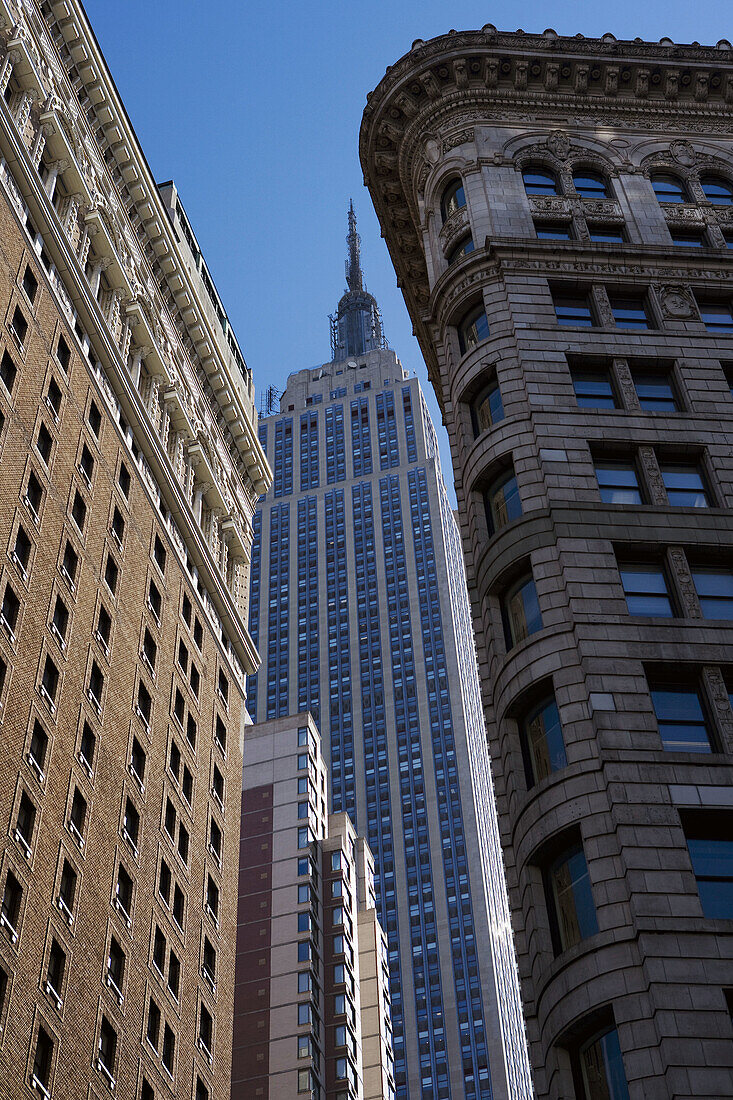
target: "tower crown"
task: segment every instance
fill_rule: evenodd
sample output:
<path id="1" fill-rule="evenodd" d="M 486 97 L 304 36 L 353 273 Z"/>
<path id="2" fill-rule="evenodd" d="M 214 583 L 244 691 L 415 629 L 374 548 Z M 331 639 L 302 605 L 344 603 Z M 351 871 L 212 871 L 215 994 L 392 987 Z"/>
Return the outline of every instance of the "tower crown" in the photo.
<path id="1" fill-rule="evenodd" d="M 330 316 L 332 361 L 340 361 L 388 346 L 383 334 L 381 314 L 376 299 L 365 288 L 360 257 L 360 237 L 356 228 L 356 217 L 351 200 L 348 215 L 348 257 L 346 261 L 346 275 L 347 289 L 338 304 L 336 313 Z"/>

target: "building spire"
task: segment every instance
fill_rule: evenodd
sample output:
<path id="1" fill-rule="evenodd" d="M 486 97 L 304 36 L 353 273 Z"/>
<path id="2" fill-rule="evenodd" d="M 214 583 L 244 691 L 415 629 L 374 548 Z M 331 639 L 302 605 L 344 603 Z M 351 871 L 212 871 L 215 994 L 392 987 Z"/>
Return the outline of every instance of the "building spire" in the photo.
<path id="1" fill-rule="evenodd" d="M 330 316 L 332 361 L 339 361 L 362 355 L 374 350 L 388 347 L 383 334 L 381 315 L 376 300 L 365 288 L 360 256 L 361 240 L 356 228 L 356 216 L 351 199 L 348 214 L 348 257 L 346 261 L 346 272 L 347 290 L 339 302 L 336 313 Z"/>
<path id="2" fill-rule="evenodd" d="M 360 254 L 361 239 L 356 229 L 356 217 L 353 206 L 353 200 L 350 200 L 348 219 L 349 230 L 347 240 L 349 252 L 346 264 L 346 280 L 350 292 L 363 292 L 363 275 L 361 267 Z"/>

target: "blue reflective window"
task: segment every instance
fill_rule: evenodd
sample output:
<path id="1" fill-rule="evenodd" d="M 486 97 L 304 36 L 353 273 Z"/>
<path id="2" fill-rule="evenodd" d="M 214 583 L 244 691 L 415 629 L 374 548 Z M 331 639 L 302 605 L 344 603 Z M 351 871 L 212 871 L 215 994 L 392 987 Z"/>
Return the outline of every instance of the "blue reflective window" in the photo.
<path id="1" fill-rule="evenodd" d="M 586 295 L 578 296 L 554 296 L 553 301 L 558 324 L 564 326 L 579 326 L 586 327 L 595 325 L 595 320 L 591 305 L 590 297 Z"/>
<path id="2" fill-rule="evenodd" d="M 655 195 L 660 203 L 674 202 L 683 203 L 688 201 L 688 198 L 685 186 L 680 179 L 672 174 L 664 173 L 653 173 L 650 178 Z"/>
<path id="3" fill-rule="evenodd" d="M 599 173 L 585 169 L 581 169 L 573 172 L 573 182 L 577 193 L 583 197 L 592 198 L 605 198 L 610 197 L 608 184 L 604 177 Z"/>
<path id="4" fill-rule="evenodd" d="M 578 842 L 558 855 L 548 867 L 546 879 L 548 905 L 552 917 L 551 926 L 557 955 L 599 931 L 588 870 L 582 844 Z"/>
<path id="5" fill-rule="evenodd" d="M 708 494 L 700 472 L 695 467 L 679 465 L 660 465 L 660 469 L 670 505 L 684 507 L 707 508 L 709 505 Z"/>
<path id="6" fill-rule="evenodd" d="M 588 228 L 591 241 L 599 243 L 624 243 L 626 239 L 622 227 L 616 228 L 605 226 L 599 226 L 589 225 Z"/>
<path id="7" fill-rule="evenodd" d="M 673 611 L 664 571 L 660 565 L 647 564 L 625 564 L 618 567 L 626 597 L 629 613 L 633 615 L 663 617 L 673 617 Z"/>
<path id="8" fill-rule="evenodd" d="M 450 265 L 458 260 L 474 251 L 475 245 L 470 235 L 461 239 L 451 250 L 447 256 L 447 263 Z"/>
<path id="9" fill-rule="evenodd" d="M 583 1100 L 629 1100 L 629 1094 L 617 1032 L 614 1027 L 593 1037 L 581 1046 L 579 1052 L 579 1060 L 584 1092 Z"/>
<path id="10" fill-rule="evenodd" d="M 547 169 L 530 167 L 524 170 L 522 174 L 525 190 L 528 195 L 557 195 L 561 194 L 559 183 L 554 173 Z"/>
<path id="11" fill-rule="evenodd" d="M 609 296 L 611 309 L 616 325 L 623 328 L 646 329 L 651 327 L 645 301 L 641 298 L 633 298 Z"/>
<path id="12" fill-rule="evenodd" d="M 684 822 L 688 848 L 704 914 L 707 918 L 733 920 L 733 838 L 731 834 L 733 823 L 730 814 L 716 813 L 715 817 L 707 819 L 702 815 L 691 815 L 689 820 Z"/>
<path id="13" fill-rule="evenodd" d="M 570 223 L 547 223 L 539 222 L 535 224 L 535 231 L 538 239 L 551 239 L 572 240 L 572 228 Z"/>
<path id="14" fill-rule="evenodd" d="M 551 774 L 567 766 L 567 760 L 563 734 L 556 702 L 553 695 L 546 698 L 529 712 L 522 724 L 528 785 L 533 785 Z"/>
<path id="15" fill-rule="evenodd" d="M 486 506 L 489 529 L 492 534 L 507 524 L 522 516 L 522 508 L 516 478 L 513 471 L 503 473 L 500 478 L 491 485 L 486 495 Z"/>
<path id="16" fill-rule="evenodd" d="M 692 568 L 692 574 L 704 618 L 711 619 L 733 619 L 733 572 L 699 568 Z"/>
<path id="17" fill-rule="evenodd" d="M 730 182 L 719 177 L 709 176 L 703 176 L 700 181 L 704 193 L 707 199 L 714 204 L 719 205 L 729 205 L 733 204 L 733 186 Z"/>
<path id="18" fill-rule="evenodd" d="M 494 379 L 486 388 L 482 390 L 471 406 L 474 434 L 476 438 L 491 426 L 504 418 L 504 412 L 502 399 L 498 382 Z"/>
<path id="19" fill-rule="evenodd" d="M 702 247 L 705 243 L 705 234 L 701 231 L 695 232 L 670 229 L 670 234 L 673 244 L 685 247 Z"/>
<path id="20" fill-rule="evenodd" d="M 536 589 L 532 576 L 524 577 L 511 588 L 503 603 L 503 614 L 505 637 L 507 648 L 511 649 L 533 633 L 541 630 L 543 625 Z"/>
<path id="21" fill-rule="evenodd" d="M 602 502 L 613 504 L 638 504 L 643 502 L 635 467 L 631 464 L 619 463 L 598 463 L 594 466 Z"/>
<path id="22" fill-rule="evenodd" d="M 730 302 L 710 301 L 699 300 L 698 306 L 702 321 L 708 329 L 726 332 L 733 332 L 733 313 Z"/>
<path id="23" fill-rule="evenodd" d="M 694 689 L 674 689 L 665 687 L 651 687 L 651 695 L 663 748 L 668 751 L 707 753 L 712 751 L 708 726 L 698 691 Z"/>
<path id="24" fill-rule="evenodd" d="M 459 210 L 466 207 L 466 199 L 463 184 L 461 178 L 456 178 L 448 183 L 443 192 L 441 200 L 441 209 L 442 217 L 444 222 Z"/>
<path id="25" fill-rule="evenodd" d="M 573 372 L 572 379 L 578 407 L 595 408 L 614 408 L 618 407 L 610 375 L 604 371 L 597 371 L 593 372 Z"/>
<path id="26" fill-rule="evenodd" d="M 667 375 L 650 374 L 634 372 L 633 377 L 634 384 L 641 408 L 647 411 L 657 411 L 670 412 L 677 411 L 679 408 L 672 382 L 671 377 Z"/>
<path id="27" fill-rule="evenodd" d="M 458 324 L 458 337 L 461 354 L 465 354 L 481 342 L 489 337 L 489 325 L 483 304 L 470 310 Z"/>

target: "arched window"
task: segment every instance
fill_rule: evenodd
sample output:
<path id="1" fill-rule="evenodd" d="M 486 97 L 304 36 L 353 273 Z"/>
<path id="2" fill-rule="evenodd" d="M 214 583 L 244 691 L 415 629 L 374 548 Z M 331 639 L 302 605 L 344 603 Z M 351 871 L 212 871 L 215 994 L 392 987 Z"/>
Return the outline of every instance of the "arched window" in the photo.
<path id="1" fill-rule="evenodd" d="M 679 178 L 672 174 L 666 173 L 653 173 L 650 178 L 655 194 L 659 202 L 674 202 L 683 203 L 688 201 L 687 192 L 684 184 Z"/>
<path id="2" fill-rule="evenodd" d="M 489 325 L 483 305 L 471 309 L 457 325 L 460 350 L 462 355 L 467 352 L 489 336 Z"/>
<path id="3" fill-rule="evenodd" d="M 608 184 L 604 176 L 597 172 L 584 169 L 579 169 L 573 172 L 573 180 L 576 192 L 580 195 L 587 198 L 606 198 L 610 197 L 610 192 Z"/>
<path id="4" fill-rule="evenodd" d="M 443 222 L 447 221 L 451 216 L 459 210 L 466 207 L 466 199 L 463 184 L 461 178 L 456 178 L 451 180 L 443 192 L 441 200 L 441 210 Z"/>
<path id="5" fill-rule="evenodd" d="M 449 266 L 471 252 L 474 251 L 475 247 L 472 237 L 469 235 L 460 239 L 447 255 L 447 261 Z"/>
<path id="6" fill-rule="evenodd" d="M 733 204 L 733 185 L 729 182 L 719 177 L 709 176 L 704 176 L 700 181 L 704 194 L 709 201 L 717 205 L 728 205 Z"/>
<path id="7" fill-rule="evenodd" d="M 557 195 L 561 194 L 559 183 L 555 174 L 548 169 L 535 167 L 531 167 L 523 169 L 522 176 L 526 193 L 530 195 Z"/>

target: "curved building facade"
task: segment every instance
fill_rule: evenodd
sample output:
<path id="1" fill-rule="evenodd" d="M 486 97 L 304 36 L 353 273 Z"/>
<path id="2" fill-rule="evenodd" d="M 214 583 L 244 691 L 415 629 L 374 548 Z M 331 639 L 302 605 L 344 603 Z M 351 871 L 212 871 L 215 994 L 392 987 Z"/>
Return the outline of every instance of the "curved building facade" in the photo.
<path id="1" fill-rule="evenodd" d="M 368 97 L 361 132 L 362 166 L 450 435 L 459 513 L 536 1090 L 543 1099 L 719 1098 L 733 1096 L 733 796 L 733 603 L 733 461 L 730 444 L 733 421 L 733 147 L 733 53 L 728 42 L 709 47 L 656 44 L 500 32 L 490 26 L 415 44 Z"/>

